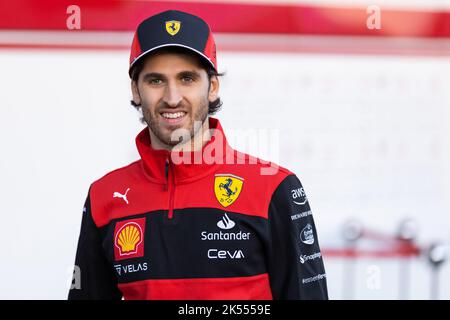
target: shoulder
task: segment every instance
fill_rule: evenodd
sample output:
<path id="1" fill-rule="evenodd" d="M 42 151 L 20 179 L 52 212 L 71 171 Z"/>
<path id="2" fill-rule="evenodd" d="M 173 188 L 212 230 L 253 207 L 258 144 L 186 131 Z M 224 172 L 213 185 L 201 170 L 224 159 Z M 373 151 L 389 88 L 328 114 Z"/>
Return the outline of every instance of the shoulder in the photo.
<path id="1" fill-rule="evenodd" d="M 93 182 L 91 186 L 97 188 L 101 188 L 111 183 L 113 183 L 117 181 L 127 177 L 140 170 L 141 164 L 141 160 L 137 160 L 125 166 L 116 169 L 109 172 L 105 174 L 101 177 Z"/>
<path id="2" fill-rule="evenodd" d="M 286 198 L 291 196 L 292 190 L 300 188 L 297 177 L 292 171 L 274 162 L 265 160 L 236 150 L 232 165 L 229 163 L 221 167 L 220 175 L 224 175 L 231 174 L 242 180 L 242 189 L 243 195 L 247 199 L 245 203 L 247 207 L 252 203 L 252 208 L 251 212 L 259 212 L 265 215 L 270 204 L 273 199 L 280 198 L 275 195 L 282 195 Z"/>
<path id="3" fill-rule="evenodd" d="M 263 184 L 268 187 L 274 190 L 285 179 L 290 176 L 296 176 L 293 172 L 286 168 L 272 161 L 265 160 L 239 151 L 235 151 L 235 155 L 234 159 L 237 170 L 241 169 L 245 174 L 245 175 L 261 184 Z"/>
<path id="4" fill-rule="evenodd" d="M 107 213 L 115 192 L 125 193 L 127 188 L 131 183 L 133 181 L 139 178 L 142 174 L 141 166 L 142 166 L 141 160 L 137 160 L 123 167 L 119 168 L 107 173 L 100 178 L 96 180 L 91 184 L 89 194 L 90 198 L 91 210 L 94 221 L 97 226 L 100 227 L 110 218 L 104 215 Z"/>

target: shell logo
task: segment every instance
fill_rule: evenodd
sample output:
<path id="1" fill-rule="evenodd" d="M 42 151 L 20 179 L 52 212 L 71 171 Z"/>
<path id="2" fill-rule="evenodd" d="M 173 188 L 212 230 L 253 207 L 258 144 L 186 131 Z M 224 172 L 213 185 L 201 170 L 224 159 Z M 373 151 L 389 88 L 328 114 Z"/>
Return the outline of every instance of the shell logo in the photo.
<path id="1" fill-rule="evenodd" d="M 143 243 L 145 223 L 145 218 L 141 219 L 136 219 L 132 221 L 121 222 L 116 225 L 115 238 L 114 245 L 115 243 L 115 256 L 116 260 L 126 259 L 130 258 L 139 257 L 143 256 Z"/>
<path id="2" fill-rule="evenodd" d="M 134 223 L 129 223 L 123 226 L 117 235 L 116 246 L 118 244 L 121 255 L 126 254 L 131 254 L 136 253 L 137 247 L 142 241 L 142 231 L 140 230 L 140 226 Z"/>

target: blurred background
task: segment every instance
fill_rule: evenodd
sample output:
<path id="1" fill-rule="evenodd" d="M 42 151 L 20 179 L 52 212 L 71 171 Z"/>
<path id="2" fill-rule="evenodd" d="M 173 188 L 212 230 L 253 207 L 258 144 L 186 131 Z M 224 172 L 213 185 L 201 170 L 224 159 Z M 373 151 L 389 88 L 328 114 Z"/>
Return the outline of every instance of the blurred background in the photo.
<path id="1" fill-rule="evenodd" d="M 127 72 L 130 46 L 134 30 L 140 21 L 153 14 L 169 9 L 183 10 L 200 16 L 210 24 L 217 42 L 219 71 L 227 73 L 221 80 L 223 108 L 217 115 L 235 147 L 263 158 L 273 160 L 295 172 L 301 179 L 313 210 L 326 268 L 330 299 L 450 299 L 450 265 L 447 261 L 450 228 L 450 0 L 356 0 L 274 1 L 254 0 L 192 1 L 2 0 L 0 6 L 0 223 L 0 299 L 65 299 L 71 279 L 83 205 L 90 184 L 108 172 L 138 159 L 134 138 L 143 126 L 138 113 L 129 103 L 131 95 Z M 256 132 L 260 138 L 256 144 L 245 139 Z"/>

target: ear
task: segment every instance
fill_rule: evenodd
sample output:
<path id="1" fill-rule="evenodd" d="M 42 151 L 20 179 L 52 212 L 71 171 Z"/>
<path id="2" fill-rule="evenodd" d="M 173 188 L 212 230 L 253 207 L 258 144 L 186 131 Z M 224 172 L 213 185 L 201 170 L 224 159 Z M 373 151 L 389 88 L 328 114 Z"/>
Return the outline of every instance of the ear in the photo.
<path id="1" fill-rule="evenodd" d="M 208 100 L 211 102 L 215 101 L 218 97 L 219 89 L 220 86 L 218 77 L 216 76 L 212 76 L 210 80 L 209 92 L 208 96 Z"/>
<path id="2" fill-rule="evenodd" d="M 135 104 L 139 105 L 141 104 L 141 100 L 138 88 L 137 82 L 133 80 L 131 82 L 131 89 L 133 97 L 133 100 Z"/>

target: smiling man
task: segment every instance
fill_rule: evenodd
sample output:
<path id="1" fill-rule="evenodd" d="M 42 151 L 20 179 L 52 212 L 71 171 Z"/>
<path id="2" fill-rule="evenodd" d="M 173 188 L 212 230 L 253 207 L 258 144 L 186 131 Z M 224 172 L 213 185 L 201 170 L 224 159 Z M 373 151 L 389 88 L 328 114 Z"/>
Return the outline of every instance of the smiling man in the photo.
<path id="1" fill-rule="evenodd" d="M 132 71 L 132 85 L 133 99 L 132 104 L 138 107 L 142 107 L 143 118 L 148 125 L 152 146 L 156 149 L 165 149 L 170 150 L 180 142 L 175 138 L 174 131 L 178 129 L 185 130 L 179 132 L 187 135 L 186 140 L 191 143 L 187 147 L 184 140 L 181 143 L 186 149 L 195 150 L 195 146 L 202 146 L 196 139 L 204 139 L 203 134 L 208 134 L 208 104 L 219 104 L 218 95 L 219 85 L 218 76 L 213 67 L 207 65 L 198 57 L 183 47 L 163 47 L 156 50 L 148 57 L 137 62 Z"/>
<path id="2" fill-rule="evenodd" d="M 179 11 L 166 11 L 144 20 L 138 27 L 132 44 L 129 73 L 131 79 L 132 105 L 142 111 L 142 120 L 147 126 L 136 136 L 136 143 L 141 159 L 109 173 L 91 185 L 85 204 L 76 258 L 73 284 L 68 299 L 328 299 L 326 277 L 315 226 L 308 199 L 298 178 L 289 170 L 236 151 L 229 146 L 219 121 L 211 117 L 221 106 L 215 44 L 209 26 L 201 18 Z"/>

